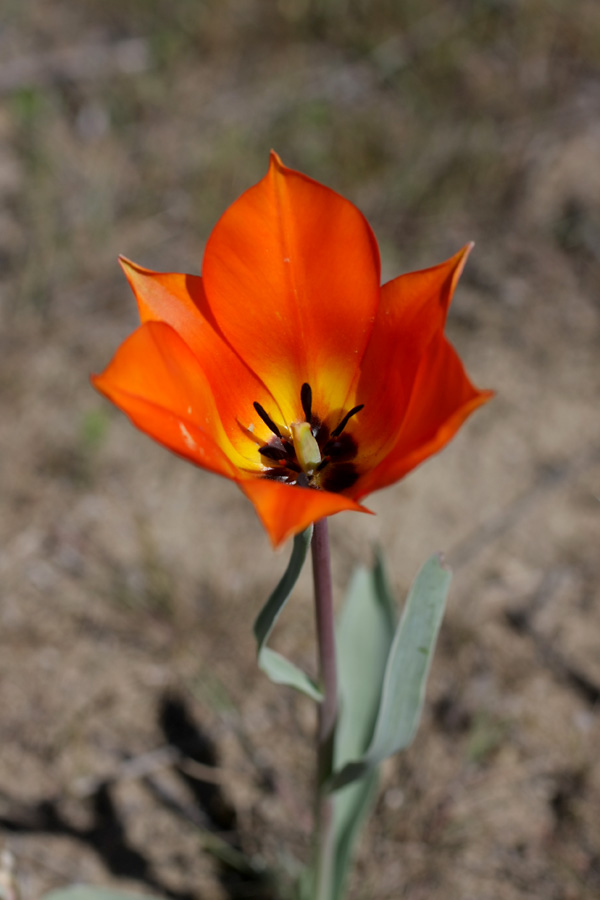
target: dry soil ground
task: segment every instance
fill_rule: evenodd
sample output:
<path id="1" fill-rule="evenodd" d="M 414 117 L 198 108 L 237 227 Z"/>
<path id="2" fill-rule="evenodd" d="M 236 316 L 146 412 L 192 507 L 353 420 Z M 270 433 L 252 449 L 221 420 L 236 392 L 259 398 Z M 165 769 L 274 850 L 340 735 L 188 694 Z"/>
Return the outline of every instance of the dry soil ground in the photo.
<path id="1" fill-rule="evenodd" d="M 377 518 L 346 515 L 331 521 L 336 585 L 340 597 L 354 561 L 368 559 L 373 541 L 383 544 L 399 604 L 421 560 L 442 548 L 455 571 L 451 599 L 430 681 L 425 718 L 413 748 L 385 768 L 379 804 L 359 846 L 352 900 L 591 900 L 600 896 L 600 421 L 598 416 L 600 311 L 600 8 L 596 0 L 392 3 L 231 0 L 145 3 L 141 0 L 25 3 L 4 0 L 0 35 L 0 448 L 0 841 L 13 854 L 23 900 L 36 900 L 46 889 L 77 881 L 122 885 L 186 900 L 274 896 L 261 878 L 261 865 L 278 865 L 286 852 L 306 857 L 310 828 L 311 704 L 271 685 L 256 669 L 250 624 L 285 563 L 286 550 L 274 555 L 247 502 L 232 486 L 186 465 L 137 433 L 88 386 L 88 372 L 100 369 L 135 323 L 134 303 L 114 261 L 119 251 L 153 268 L 200 272 L 203 242 L 222 209 L 264 172 L 270 145 L 288 162 L 346 194 L 366 212 L 380 240 L 386 276 L 441 260 L 472 238 L 478 243 L 455 299 L 448 331 L 476 382 L 499 392 L 440 456 L 371 502 Z M 278 632 L 278 646 L 310 669 L 313 653 L 309 582 L 303 580 Z"/>

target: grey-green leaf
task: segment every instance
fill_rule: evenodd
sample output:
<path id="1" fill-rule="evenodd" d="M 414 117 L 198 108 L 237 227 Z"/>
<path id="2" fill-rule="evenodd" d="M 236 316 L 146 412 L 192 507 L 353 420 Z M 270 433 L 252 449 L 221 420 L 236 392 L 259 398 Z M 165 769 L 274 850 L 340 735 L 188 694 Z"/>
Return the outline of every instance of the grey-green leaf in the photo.
<path id="1" fill-rule="evenodd" d="M 386 662 L 394 634 L 395 620 L 394 609 L 380 557 L 372 569 L 359 568 L 352 579 L 338 623 L 337 634 L 340 692 L 340 714 L 336 730 L 335 765 L 338 769 L 347 762 L 363 754 L 370 742 L 381 696 Z M 353 848 L 362 825 L 376 798 L 378 778 L 376 769 L 366 776 L 338 791 L 334 798 L 335 864 L 332 900 L 338 900 L 342 897 Z"/>
<path id="2" fill-rule="evenodd" d="M 375 767 L 362 777 L 341 789 L 334 794 L 335 838 L 335 855 L 332 900 L 342 900 L 353 851 L 361 829 L 376 800 L 378 785 L 378 772 Z"/>
<path id="3" fill-rule="evenodd" d="M 392 611 L 379 588 L 378 577 L 382 567 L 379 560 L 372 570 L 361 568 L 356 571 L 351 582 L 337 626 L 337 633 L 340 703 L 340 714 L 336 730 L 335 757 L 336 768 L 364 753 L 371 739 L 380 701 L 387 658 L 393 638 L 395 624 Z"/>
<path id="4" fill-rule="evenodd" d="M 427 677 L 444 611 L 451 578 L 450 570 L 443 566 L 437 555 L 430 558 L 420 570 L 411 589 L 388 656 L 382 692 L 373 735 L 368 748 L 362 756 L 358 755 L 336 771 L 331 782 L 331 789 L 336 790 L 362 777 L 376 767 L 381 761 L 409 745 L 414 738 L 423 707 Z"/>
<path id="5" fill-rule="evenodd" d="M 322 693 L 312 680 L 292 662 L 266 646 L 269 637 L 282 611 L 286 604 L 297 581 L 306 559 L 312 536 L 312 525 L 303 532 L 295 537 L 291 557 L 285 572 L 256 619 L 253 629 L 257 643 L 257 655 L 259 668 L 275 683 L 292 687 L 319 702 L 322 700 Z"/>
<path id="6" fill-rule="evenodd" d="M 42 900 L 157 900 L 156 896 L 147 895 L 134 892 L 126 892 L 88 885 L 76 885 L 68 887 L 57 889 L 45 894 Z"/>

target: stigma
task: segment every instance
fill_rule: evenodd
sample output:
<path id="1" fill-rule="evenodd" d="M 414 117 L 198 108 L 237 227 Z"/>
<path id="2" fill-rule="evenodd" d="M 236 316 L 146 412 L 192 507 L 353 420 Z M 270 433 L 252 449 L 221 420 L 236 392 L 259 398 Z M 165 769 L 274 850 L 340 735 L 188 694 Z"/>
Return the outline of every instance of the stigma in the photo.
<path id="1" fill-rule="evenodd" d="M 308 476 L 312 476 L 322 461 L 321 455 L 318 443 L 313 434 L 311 424 L 306 421 L 298 423 L 292 423 L 291 429 L 296 457 L 302 469 Z"/>

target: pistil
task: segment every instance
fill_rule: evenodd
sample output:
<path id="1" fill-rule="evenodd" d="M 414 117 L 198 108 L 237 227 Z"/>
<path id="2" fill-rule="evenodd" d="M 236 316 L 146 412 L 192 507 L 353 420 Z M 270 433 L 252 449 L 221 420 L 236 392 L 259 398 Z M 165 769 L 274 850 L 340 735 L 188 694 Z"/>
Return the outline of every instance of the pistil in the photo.
<path id="1" fill-rule="evenodd" d="M 312 432 L 311 426 L 309 422 L 306 421 L 298 423 L 292 423 L 291 428 L 296 457 L 304 472 L 310 477 L 318 467 L 322 460 L 320 450 L 317 442 Z"/>

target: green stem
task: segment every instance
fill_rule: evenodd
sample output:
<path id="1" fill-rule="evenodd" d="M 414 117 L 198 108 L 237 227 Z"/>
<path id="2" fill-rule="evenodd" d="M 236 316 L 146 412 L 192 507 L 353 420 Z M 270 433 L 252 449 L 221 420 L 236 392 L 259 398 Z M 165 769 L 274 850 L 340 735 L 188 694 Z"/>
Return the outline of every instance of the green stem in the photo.
<path id="1" fill-rule="evenodd" d="M 332 771 L 335 729 L 338 712 L 338 698 L 335 629 L 328 530 L 327 519 L 322 519 L 315 523 L 312 544 L 312 553 L 316 624 L 320 678 L 324 697 L 320 706 L 317 739 L 317 761 L 315 839 L 316 887 L 315 900 L 331 900 L 334 870 L 334 860 L 335 844 L 334 840 L 333 799 L 323 788 Z"/>

